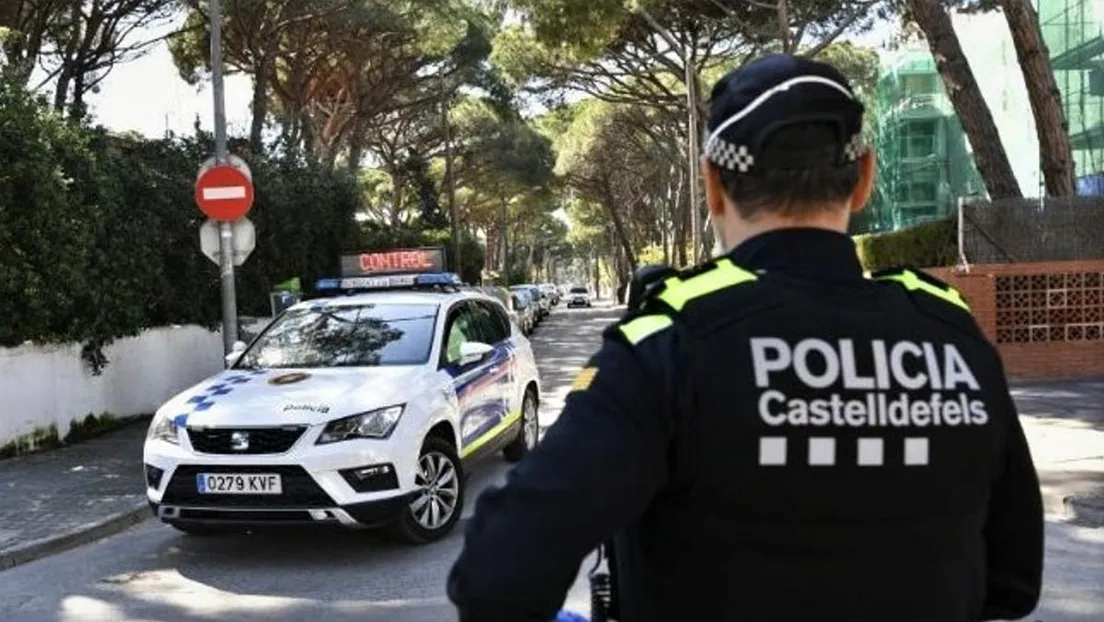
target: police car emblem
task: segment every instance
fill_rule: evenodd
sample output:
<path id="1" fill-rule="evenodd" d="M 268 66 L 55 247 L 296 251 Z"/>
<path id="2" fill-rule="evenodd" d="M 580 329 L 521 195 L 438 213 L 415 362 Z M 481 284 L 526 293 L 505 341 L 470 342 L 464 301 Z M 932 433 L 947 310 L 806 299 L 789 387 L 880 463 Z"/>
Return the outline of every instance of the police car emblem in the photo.
<path id="1" fill-rule="evenodd" d="M 310 377 L 310 374 L 299 372 L 294 372 L 290 373 L 284 374 L 269 379 L 269 384 L 276 385 L 285 385 L 299 382 Z"/>

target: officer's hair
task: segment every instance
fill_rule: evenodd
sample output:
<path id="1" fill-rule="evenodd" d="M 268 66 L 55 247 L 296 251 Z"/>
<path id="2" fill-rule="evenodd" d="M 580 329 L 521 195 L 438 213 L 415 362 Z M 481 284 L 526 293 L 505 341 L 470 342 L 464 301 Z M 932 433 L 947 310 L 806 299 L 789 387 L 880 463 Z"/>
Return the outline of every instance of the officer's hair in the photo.
<path id="1" fill-rule="evenodd" d="M 839 144 L 835 127 L 823 124 L 805 123 L 785 127 L 774 133 L 763 147 L 762 156 L 756 163 L 765 165 L 753 174 L 742 174 L 719 167 L 722 184 L 741 216 L 748 219 L 765 212 L 790 217 L 808 216 L 832 207 L 847 199 L 859 181 L 859 163 L 835 164 L 826 160 L 823 165 L 801 168 L 786 168 L 770 165 L 771 161 L 784 160 L 786 152 L 807 151 L 810 146 Z"/>

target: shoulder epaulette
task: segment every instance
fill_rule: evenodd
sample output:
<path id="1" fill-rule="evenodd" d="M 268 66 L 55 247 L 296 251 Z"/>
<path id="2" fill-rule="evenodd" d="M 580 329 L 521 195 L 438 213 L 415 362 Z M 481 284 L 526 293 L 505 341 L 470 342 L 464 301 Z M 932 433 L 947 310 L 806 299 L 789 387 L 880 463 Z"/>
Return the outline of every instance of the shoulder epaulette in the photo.
<path id="1" fill-rule="evenodd" d="M 625 318 L 619 328 L 624 337 L 633 345 L 673 325 L 674 318 L 693 300 L 732 287 L 757 281 L 759 276 L 738 266 L 727 258 L 721 258 L 665 277 L 647 289 L 645 298 L 638 310 Z"/>
<path id="2" fill-rule="evenodd" d="M 875 280 L 883 280 L 894 281 L 898 283 L 911 293 L 916 292 L 922 292 L 970 312 L 969 306 L 959 291 L 948 284 L 922 271 L 912 268 L 902 267 L 883 270 L 872 274 L 871 278 Z"/>

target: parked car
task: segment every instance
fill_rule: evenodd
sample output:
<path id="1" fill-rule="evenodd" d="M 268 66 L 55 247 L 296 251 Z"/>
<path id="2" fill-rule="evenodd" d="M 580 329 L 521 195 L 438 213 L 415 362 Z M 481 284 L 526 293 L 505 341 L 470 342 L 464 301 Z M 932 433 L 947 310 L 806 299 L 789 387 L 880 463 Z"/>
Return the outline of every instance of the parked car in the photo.
<path id="1" fill-rule="evenodd" d="M 494 298 L 501 302 L 506 308 L 512 322 L 520 328 L 524 334 L 528 335 L 531 331 L 531 316 L 528 320 L 524 320 L 520 314 L 515 296 L 507 288 L 499 286 L 481 286 L 472 288 Z"/>
<path id="2" fill-rule="evenodd" d="M 534 301 L 537 306 L 537 321 L 543 320 L 551 311 L 551 303 L 550 298 L 545 295 L 536 285 L 530 284 L 523 284 L 510 287 L 511 291 L 526 291 Z"/>
<path id="3" fill-rule="evenodd" d="M 459 278 L 447 273 L 419 273 L 366 278 L 322 279 L 315 290 L 332 290 L 334 295 L 298 304 L 288 309 L 249 345 L 238 341 L 226 359 L 229 368 L 170 399 L 153 416 L 143 450 L 145 490 L 155 516 L 181 531 L 197 535 L 244 532 L 254 527 L 276 524 L 331 525 L 386 528 L 401 539 L 417 544 L 446 538 L 460 519 L 467 478 L 460 476 L 500 451 L 508 461 L 518 461 L 538 443 L 539 377 L 531 345 L 509 321 L 504 307 L 492 297 L 460 287 Z"/>
<path id="4" fill-rule="evenodd" d="M 567 300 L 567 308 L 582 307 L 590 308 L 592 305 L 589 290 L 585 287 L 579 286 L 575 286 L 569 289 Z"/>
<path id="5" fill-rule="evenodd" d="M 553 306 L 557 306 L 560 302 L 561 297 L 559 291 L 555 285 L 551 283 L 544 283 L 539 285 L 539 287 L 544 294 L 550 298 L 551 304 Z"/>
<path id="6" fill-rule="evenodd" d="M 512 305 L 516 311 L 518 319 L 518 324 L 521 328 L 524 334 L 528 335 L 532 333 L 539 321 L 538 315 L 539 311 L 538 303 L 534 300 L 530 291 L 522 289 L 518 290 L 510 291 Z"/>

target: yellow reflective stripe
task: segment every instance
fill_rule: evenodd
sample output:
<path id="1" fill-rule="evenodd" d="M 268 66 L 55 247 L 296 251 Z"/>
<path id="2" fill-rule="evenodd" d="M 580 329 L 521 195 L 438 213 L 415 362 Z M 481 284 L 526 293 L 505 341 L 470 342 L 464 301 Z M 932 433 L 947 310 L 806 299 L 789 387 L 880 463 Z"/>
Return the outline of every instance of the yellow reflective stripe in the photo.
<path id="1" fill-rule="evenodd" d="M 689 301 L 725 288 L 756 280 L 756 275 L 737 266 L 727 259 L 722 259 L 717 261 L 713 269 L 685 280 L 674 277 L 667 280 L 665 289 L 657 296 L 676 311 L 680 311 Z"/>
<path id="2" fill-rule="evenodd" d="M 903 271 L 902 273 L 882 276 L 878 280 L 892 280 L 900 283 L 907 289 L 911 291 L 922 291 L 957 306 L 969 311 L 969 307 L 958 291 L 951 287 L 941 288 L 919 277 L 914 271 Z"/>
<path id="3" fill-rule="evenodd" d="M 646 338 L 671 326 L 673 322 L 671 318 L 663 315 L 650 315 L 637 318 L 619 327 L 620 330 L 630 344 L 636 345 Z"/>
<path id="4" fill-rule="evenodd" d="M 586 367 L 579 372 L 572 384 L 568 392 L 581 391 L 586 391 L 593 382 L 598 372 L 597 367 Z"/>
<path id="5" fill-rule="evenodd" d="M 522 416 L 521 410 L 509 414 L 499 423 L 466 446 L 458 453 L 461 459 L 465 458 L 501 434 L 509 427 L 520 420 Z"/>

